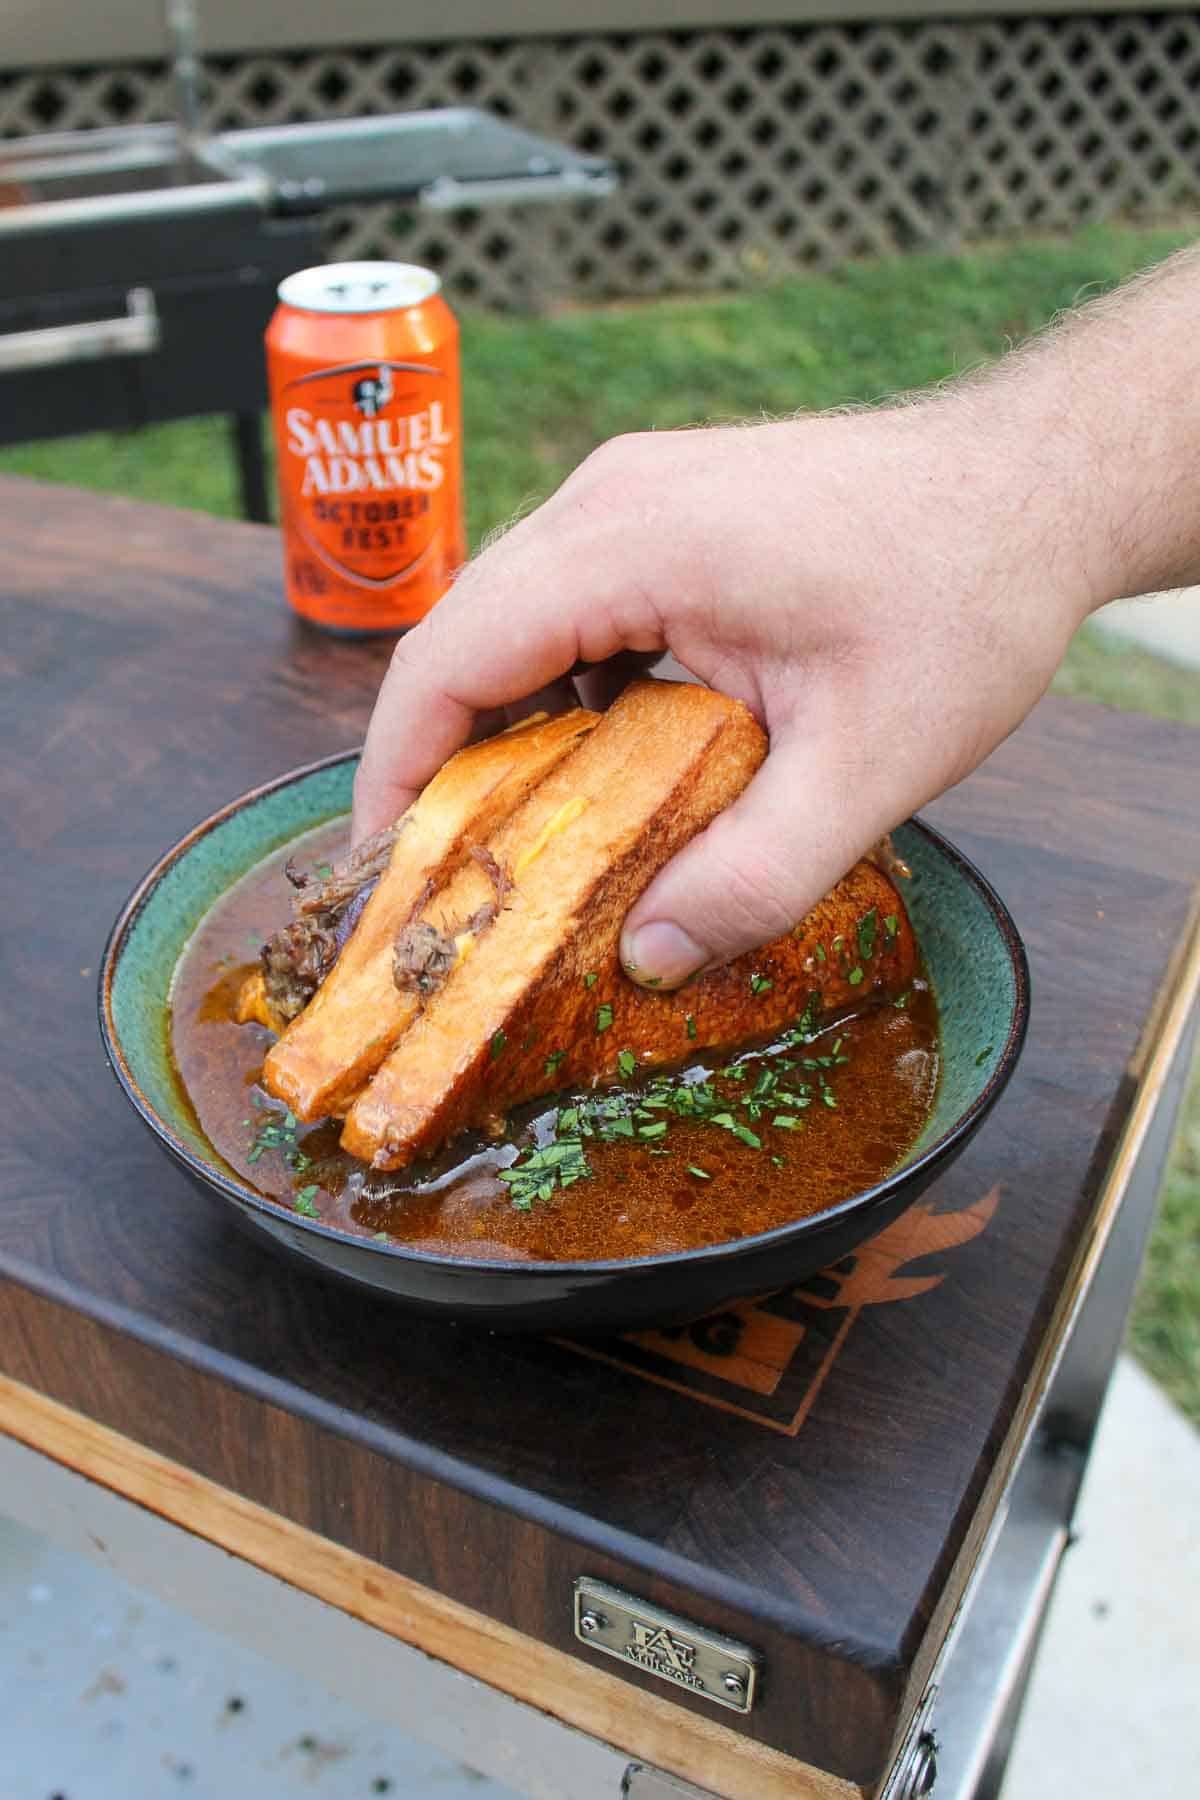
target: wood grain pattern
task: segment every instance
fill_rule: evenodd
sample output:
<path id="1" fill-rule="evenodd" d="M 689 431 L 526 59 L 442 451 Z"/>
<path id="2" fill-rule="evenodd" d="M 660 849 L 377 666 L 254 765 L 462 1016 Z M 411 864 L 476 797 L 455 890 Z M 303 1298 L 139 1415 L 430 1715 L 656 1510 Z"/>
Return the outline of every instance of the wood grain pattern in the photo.
<path id="1" fill-rule="evenodd" d="M 9 846 L 7 927 L 0 953 L 0 1069 L 12 1099 L 0 1156 L 0 1372 L 252 1504 L 594 1672 L 597 1657 L 571 1635 L 571 1583 L 588 1572 L 756 1646 L 767 1663 L 761 1706 L 722 1729 L 865 1788 L 879 1777 L 915 1677 L 931 1652 L 1005 1445 L 1014 1441 L 1053 1317 L 1136 1094 L 1127 1070 L 1187 915 L 1200 860 L 1197 734 L 1146 719 L 1052 701 L 929 817 L 977 860 L 1011 905 L 1030 945 L 1035 1003 L 1028 1049 L 1008 1094 L 959 1162 L 930 1191 L 935 1214 L 966 1214 L 999 1190 L 993 1213 L 974 1235 L 951 1225 L 858 1308 L 870 1259 L 766 1304 L 787 1368 L 758 1367 L 759 1392 L 724 1379 L 738 1361 L 728 1320 L 690 1329 L 677 1390 L 642 1379 L 619 1344 L 616 1366 L 557 1342 L 491 1339 L 432 1325 L 281 1263 L 190 1189 L 136 1122 L 101 1062 L 94 1023 L 95 968 L 108 926 L 140 871 L 196 820 L 254 782 L 359 738 L 389 646 L 328 640 L 294 621 L 281 605 L 277 539 L 267 531 L 11 481 L 0 485 L 1 808 Z M 682 1721 L 713 1723 L 703 1704 L 636 1673 L 608 1676 L 631 1701 L 650 1694 Z M 819 1371 L 820 1383 L 794 1436 L 753 1414 L 803 1395 Z M 708 1404 L 724 1391 L 742 1395 L 744 1411 Z"/>
<path id="2" fill-rule="evenodd" d="M 734 1800 L 861 1800 L 862 1790 L 746 1740 L 713 1717 L 694 1719 L 657 1694 L 637 1692 L 602 1668 L 583 1670 L 575 1660 L 301 1528 L 18 1383 L 0 1375 L 0 1423 L 7 1434 L 329 1604 L 606 1742 Z"/>

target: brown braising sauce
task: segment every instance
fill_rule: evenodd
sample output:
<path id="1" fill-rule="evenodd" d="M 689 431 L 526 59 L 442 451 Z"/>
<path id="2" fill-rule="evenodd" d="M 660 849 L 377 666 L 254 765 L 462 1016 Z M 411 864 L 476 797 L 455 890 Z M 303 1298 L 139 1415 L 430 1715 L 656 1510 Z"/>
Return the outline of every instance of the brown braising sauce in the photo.
<path id="1" fill-rule="evenodd" d="M 233 1022 L 236 994 L 262 943 L 288 911 L 287 858 L 309 865 L 335 861 L 346 849 L 347 823 L 338 820 L 266 860 L 219 901 L 197 930 L 175 974 L 171 1031 L 177 1074 L 212 1144 L 235 1171 L 269 1199 L 350 1233 L 438 1253 L 507 1260 L 593 1260 L 678 1251 L 751 1235 L 822 1210 L 885 1176 L 917 1138 L 931 1109 L 939 1071 L 938 1024 L 932 992 L 920 979 L 902 1000 L 829 1027 L 807 1041 L 748 1047 L 725 1057 L 708 1056 L 625 1089 L 562 1094 L 513 1112 L 504 1140 L 464 1135 L 434 1159 L 392 1176 L 374 1173 L 339 1150 L 337 1121 L 302 1126 L 256 1084 L 271 1037 L 261 1026 Z"/>

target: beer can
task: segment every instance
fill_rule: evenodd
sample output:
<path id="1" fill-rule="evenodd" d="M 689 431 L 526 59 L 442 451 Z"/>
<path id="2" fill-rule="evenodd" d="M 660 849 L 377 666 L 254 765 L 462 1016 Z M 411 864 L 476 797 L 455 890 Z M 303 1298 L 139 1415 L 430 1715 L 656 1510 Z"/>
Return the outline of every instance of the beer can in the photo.
<path id="1" fill-rule="evenodd" d="M 443 594 L 465 557 L 457 321 L 441 296 L 438 275 L 419 266 L 387 262 L 348 262 L 305 269 L 284 278 L 266 338 L 269 388 L 276 451 L 287 600 L 296 612 L 323 628 L 344 633 L 398 632 L 418 621 Z"/>

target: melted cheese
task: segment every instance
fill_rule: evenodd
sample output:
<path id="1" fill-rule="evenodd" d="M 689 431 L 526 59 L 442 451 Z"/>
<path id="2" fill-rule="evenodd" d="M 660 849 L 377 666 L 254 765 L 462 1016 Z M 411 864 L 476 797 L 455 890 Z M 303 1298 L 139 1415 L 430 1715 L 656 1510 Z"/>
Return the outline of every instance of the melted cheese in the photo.
<path id="1" fill-rule="evenodd" d="M 495 735 L 506 735 L 523 730 L 531 726 L 544 722 L 550 717 L 546 711 L 537 711 L 504 727 Z"/>
<path id="2" fill-rule="evenodd" d="M 580 817 L 588 803 L 583 797 L 576 797 L 563 805 L 545 825 L 534 840 L 518 857 L 513 867 L 513 879 L 517 880 L 525 869 L 541 854 L 550 840 Z"/>

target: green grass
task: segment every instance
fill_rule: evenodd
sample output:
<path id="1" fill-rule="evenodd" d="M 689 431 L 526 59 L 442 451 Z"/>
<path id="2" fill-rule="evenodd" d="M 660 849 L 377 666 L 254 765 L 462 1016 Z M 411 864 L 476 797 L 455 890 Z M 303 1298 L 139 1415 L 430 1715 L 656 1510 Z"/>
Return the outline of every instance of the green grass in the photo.
<path id="1" fill-rule="evenodd" d="M 551 491 L 592 447 L 615 433 L 874 400 L 940 379 L 985 361 L 1059 312 L 1191 241 L 1194 232 L 1104 227 L 1065 240 L 1029 241 L 953 257 L 923 256 L 847 267 L 832 276 L 790 281 L 726 297 L 572 310 L 544 320 L 467 316 L 463 321 L 469 528 L 472 541 Z M 236 513 L 235 483 L 223 419 L 196 419 L 131 434 L 100 434 L 0 450 L 0 469 L 225 515 Z M 1200 1423 L 1200 1087 L 1191 1094 L 1131 1327 L 1136 1352 L 1179 1403 Z M 1200 724 L 1200 677 L 1086 632 L 1073 644 L 1055 684 L 1058 690 Z"/>

